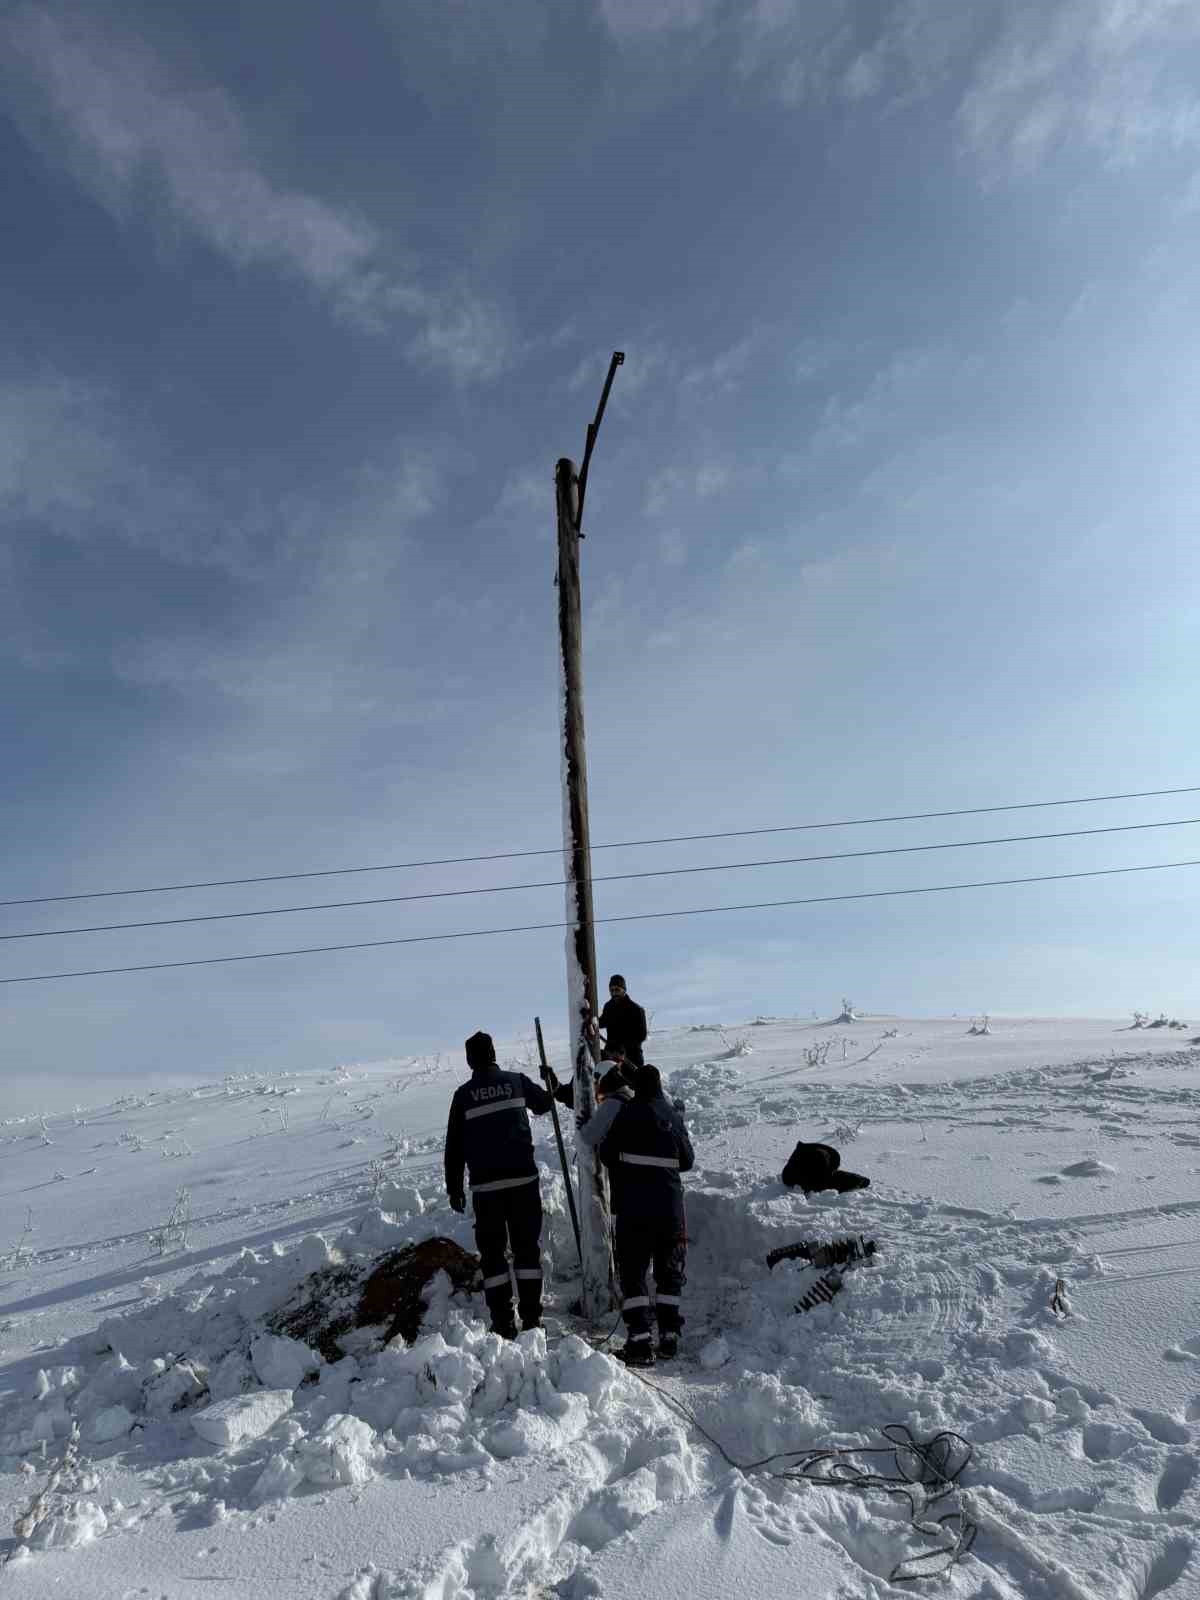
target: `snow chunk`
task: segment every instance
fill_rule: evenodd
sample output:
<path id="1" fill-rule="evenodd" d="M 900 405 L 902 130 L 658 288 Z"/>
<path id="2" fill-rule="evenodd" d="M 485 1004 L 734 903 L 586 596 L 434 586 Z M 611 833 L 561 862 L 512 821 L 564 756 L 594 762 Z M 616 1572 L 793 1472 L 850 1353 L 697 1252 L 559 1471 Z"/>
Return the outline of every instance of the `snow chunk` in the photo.
<path id="1" fill-rule="evenodd" d="M 300 1341 L 285 1335 L 262 1334 L 251 1343 L 250 1357 L 255 1373 L 261 1383 L 269 1389 L 294 1389 L 300 1386 L 305 1376 L 320 1367 L 322 1358 Z"/>
<path id="2" fill-rule="evenodd" d="M 244 1441 L 261 1437 L 291 1410 L 293 1402 L 291 1389 L 275 1388 L 235 1396 L 216 1402 L 193 1416 L 193 1427 L 202 1438 L 221 1449 L 227 1449 Z"/>
<path id="3" fill-rule="evenodd" d="M 255 1482 L 250 1492 L 251 1504 L 262 1505 L 265 1501 L 288 1498 L 304 1481 L 305 1473 L 287 1451 L 277 1453 L 271 1457 Z"/>
<path id="4" fill-rule="evenodd" d="M 154 1416 L 164 1417 L 194 1405 L 207 1396 L 206 1369 L 201 1366 L 199 1372 L 191 1362 L 183 1361 L 171 1364 L 161 1359 L 150 1364 L 153 1375 L 144 1383 L 145 1407 L 148 1413 Z"/>
<path id="5" fill-rule="evenodd" d="M 359 1418 L 340 1414 L 329 1419 L 316 1436 L 299 1444 L 296 1450 L 297 1464 L 307 1481 L 322 1485 L 361 1484 L 373 1477 L 376 1465 L 383 1453 L 373 1429 Z"/>
<path id="6" fill-rule="evenodd" d="M 1083 1177 L 1116 1174 L 1118 1168 L 1093 1157 L 1081 1160 L 1062 1169 L 1062 1175 L 1069 1177 Z"/>
<path id="7" fill-rule="evenodd" d="M 707 1370 L 714 1370 L 727 1363 L 731 1358 L 731 1349 L 726 1339 L 722 1336 L 717 1336 L 708 1342 L 701 1352 L 699 1357 L 700 1365 Z"/>
<path id="8" fill-rule="evenodd" d="M 414 1184 L 391 1181 L 383 1185 L 378 1196 L 378 1203 L 381 1210 L 386 1213 L 398 1216 L 423 1214 L 425 1208 L 423 1199 L 420 1192 Z"/>
<path id="9" fill-rule="evenodd" d="M 117 1404 L 98 1411 L 89 1417 L 83 1430 L 88 1440 L 94 1443 L 106 1443 L 128 1434 L 135 1421 L 133 1414 L 123 1405 Z"/>

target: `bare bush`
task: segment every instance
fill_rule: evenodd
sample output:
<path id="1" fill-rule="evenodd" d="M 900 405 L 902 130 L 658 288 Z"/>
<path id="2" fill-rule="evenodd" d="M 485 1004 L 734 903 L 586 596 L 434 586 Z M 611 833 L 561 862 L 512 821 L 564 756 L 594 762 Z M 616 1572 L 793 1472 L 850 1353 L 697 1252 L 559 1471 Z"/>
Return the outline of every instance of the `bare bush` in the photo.
<path id="1" fill-rule="evenodd" d="M 187 1250 L 189 1233 L 192 1220 L 190 1192 L 186 1186 L 179 1186 L 170 1213 L 161 1227 L 151 1232 L 149 1242 L 159 1256 Z"/>
<path id="2" fill-rule="evenodd" d="M 72 1422 L 71 1431 L 64 1443 L 62 1455 L 50 1470 L 46 1480 L 23 1513 L 19 1514 L 13 1523 L 13 1532 L 20 1545 L 49 1546 L 56 1543 L 72 1544 L 82 1542 L 106 1530 L 107 1520 L 99 1505 L 83 1497 L 94 1492 L 100 1483 L 96 1473 L 80 1453 L 80 1432 L 77 1422 Z M 63 1538 L 63 1523 L 74 1524 L 74 1537 Z"/>
<path id="3" fill-rule="evenodd" d="M 35 1230 L 32 1208 L 27 1206 L 24 1228 L 19 1238 L 12 1244 L 8 1253 L 0 1258 L 0 1270 L 18 1270 L 32 1261 L 32 1251 L 29 1246 L 29 1242 Z"/>

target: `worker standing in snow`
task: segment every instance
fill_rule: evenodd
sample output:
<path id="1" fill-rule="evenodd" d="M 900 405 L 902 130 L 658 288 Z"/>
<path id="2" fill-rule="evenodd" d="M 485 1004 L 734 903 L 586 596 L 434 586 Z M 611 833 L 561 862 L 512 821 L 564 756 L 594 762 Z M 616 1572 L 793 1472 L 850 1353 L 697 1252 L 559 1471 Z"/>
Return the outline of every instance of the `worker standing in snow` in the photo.
<path id="1" fill-rule="evenodd" d="M 472 1078 L 457 1088 L 451 1102 L 444 1152 L 445 1181 L 452 1210 L 465 1212 L 464 1167 L 469 1174 L 474 1214 L 475 1239 L 480 1255 L 485 1297 L 495 1332 L 508 1339 L 517 1335 L 507 1250 L 511 1249 L 521 1327 L 526 1330 L 540 1326 L 542 1311 L 542 1273 L 540 1247 L 543 1212 L 528 1113 L 545 1114 L 552 1108 L 551 1094 L 523 1074 L 498 1068 L 492 1037 L 479 1031 L 466 1041 L 465 1051 Z"/>
<path id="2" fill-rule="evenodd" d="M 622 1296 L 622 1311 L 627 1337 L 620 1357 L 630 1366 L 654 1365 L 647 1273 L 653 1267 L 659 1355 L 668 1359 L 676 1354 L 683 1321 L 680 1308 L 686 1268 L 686 1221 L 681 1175 L 694 1166 L 694 1152 L 679 1110 L 665 1097 L 658 1068 L 645 1063 L 635 1070 L 633 1099 L 619 1106 L 599 1152 L 610 1175 L 616 1261 Z M 597 1119 L 609 1103 L 598 1109 Z"/>
<path id="3" fill-rule="evenodd" d="M 643 1045 L 647 1037 L 647 1023 L 644 1009 L 629 996 L 623 975 L 615 974 L 609 980 L 609 999 L 602 1009 L 597 1026 L 605 1035 L 606 1047 L 619 1049 L 630 1065 L 636 1067 L 643 1065 Z"/>

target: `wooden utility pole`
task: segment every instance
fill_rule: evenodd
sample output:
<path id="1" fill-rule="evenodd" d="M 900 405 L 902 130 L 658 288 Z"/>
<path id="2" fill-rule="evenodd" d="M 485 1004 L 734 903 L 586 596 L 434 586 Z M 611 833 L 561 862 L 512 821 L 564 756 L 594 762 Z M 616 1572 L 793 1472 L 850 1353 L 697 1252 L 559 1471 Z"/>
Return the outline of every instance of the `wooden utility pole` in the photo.
<path id="1" fill-rule="evenodd" d="M 558 600 L 561 659 L 564 862 L 566 889 L 568 1006 L 574 1083 L 574 1107 L 577 1129 L 594 1115 L 595 1018 L 597 1013 L 597 984 L 590 860 L 586 750 L 583 699 L 580 563 L 581 518 L 591 455 L 616 370 L 625 358 L 619 351 L 613 356 L 596 416 L 588 428 L 582 471 L 568 458 L 559 459 L 555 474 L 558 536 Z M 592 1318 L 604 1314 L 613 1304 L 611 1224 L 604 1171 L 595 1152 L 577 1137 L 576 1156 L 579 1184 L 583 1312 Z"/>

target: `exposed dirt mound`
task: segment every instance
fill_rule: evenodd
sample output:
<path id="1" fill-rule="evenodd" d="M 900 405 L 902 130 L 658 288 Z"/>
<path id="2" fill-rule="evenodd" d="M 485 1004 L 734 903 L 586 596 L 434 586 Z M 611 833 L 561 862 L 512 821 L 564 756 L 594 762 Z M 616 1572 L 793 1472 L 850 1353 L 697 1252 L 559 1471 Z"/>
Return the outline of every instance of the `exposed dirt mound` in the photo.
<path id="1" fill-rule="evenodd" d="M 269 1331 L 299 1339 L 333 1362 L 342 1357 L 341 1341 L 354 1329 L 379 1327 L 381 1344 L 400 1334 L 411 1344 L 418 1335 L 425 1309 L 421 1291 L 440 1270 L 445 1272 L 455 1290 L 469 1291 L 478 1285 L 479 1259 L 450 1239 L 438 1236 L 412 1243 L 386 1253 L 372 1265 L 348 1264 L 331 1266 L 308 1275 L 289 1298 L 288 1302 L 266 1320 Z"/>

